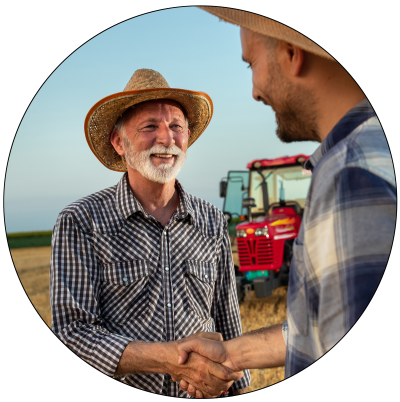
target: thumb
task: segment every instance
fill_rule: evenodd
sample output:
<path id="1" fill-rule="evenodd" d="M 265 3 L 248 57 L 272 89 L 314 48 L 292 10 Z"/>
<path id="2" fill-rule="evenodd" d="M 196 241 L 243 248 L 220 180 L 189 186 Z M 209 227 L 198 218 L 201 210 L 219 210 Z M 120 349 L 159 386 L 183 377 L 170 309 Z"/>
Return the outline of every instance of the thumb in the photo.
<path id="1" fill-rule="evenodd" d="M 189 355 L 189 353 L 196 350 L 194 343 L 197 341 L 195 340 L 191 340 L 193 341 L 188 341 L 180 344 L 179 343 L 177 347 L 178 351 L 178 364 L 184 364 L 186 361 Z"/>
<path id="2" fill-rule="evenodd" d="M 187 359 L 189 354 L 184 350 L 178 348 L 178 364 L 183 364 L 185 363 Z"/>

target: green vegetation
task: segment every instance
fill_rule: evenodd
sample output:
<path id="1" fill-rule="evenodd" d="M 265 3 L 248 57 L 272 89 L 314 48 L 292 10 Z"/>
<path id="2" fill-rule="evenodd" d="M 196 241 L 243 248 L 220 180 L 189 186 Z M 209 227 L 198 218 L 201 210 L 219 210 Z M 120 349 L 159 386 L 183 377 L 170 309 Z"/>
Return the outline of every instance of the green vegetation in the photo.
<path id="1" fill-rule="evenodd" d="M 236 227 L 240 222 L 241 224 L 240 218 L 236 217 L 234 218 L 232 218 L 230 222 L 228 224 L 228 230 L 230 239 L 232 244 L 233 244 L 236 238 Z"/>
<path id="2" fill-rule="evenodd" d="M 43 231 L 41 232 L 29 232 L 13 233 L 7 234 L 7 238 L 10 249 L 30 247 L 34 247 L 51 246 L 51 241 L 52 231 Z"/>

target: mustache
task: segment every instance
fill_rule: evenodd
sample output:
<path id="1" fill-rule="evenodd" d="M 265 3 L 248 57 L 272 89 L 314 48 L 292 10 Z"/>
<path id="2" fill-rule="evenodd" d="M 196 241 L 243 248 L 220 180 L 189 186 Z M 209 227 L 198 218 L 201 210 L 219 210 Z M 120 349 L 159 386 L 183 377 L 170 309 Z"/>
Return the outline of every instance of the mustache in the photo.
<path id="1" fill-rule="evenodd" d="M 171 154 L 178 157 L 185 155 L 185 154 L 180 148 L 175 145 L 170 145 L 172 146 L 167 147 L 160 145 L 156 145 L 154 146 L 148 150 L 142 151 L 141 153 L 149 157 L 153 154 Z"/>

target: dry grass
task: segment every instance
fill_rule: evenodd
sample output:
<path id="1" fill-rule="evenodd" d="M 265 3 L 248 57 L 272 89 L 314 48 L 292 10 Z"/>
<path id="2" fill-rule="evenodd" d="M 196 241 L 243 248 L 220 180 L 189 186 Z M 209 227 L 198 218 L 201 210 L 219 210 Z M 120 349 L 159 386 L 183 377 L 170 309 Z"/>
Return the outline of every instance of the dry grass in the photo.
<path id="1" fill-rule="evenodd" d="M 254 291 L 245 296 L 245 300 L 240 305 L 240 309 L 242 325 L 244 333 L 261 328 L 283 323 L 287 318 L 286 307 L 287 287 L 281 287 L 274 290 L 271 296 L 264 298 L 255 298 Z M 284 367 L 270 369 L 256 369 L 250 370 L 252 379 L 250 387 L 251 391 L 263 388 L 276 383 L 284 379 Z"/>
<path id="2" fill-rule="evenodd" d="M 49 274 L 51 247 L 37 247 L 35 248 L 24 248 L 11 250 L 12 257 L 21 282 L 29 298 L 39 314 L 49 327 L 51 324 L 51 318 L 49 298 Z M 276 324 L 284 322 L 286 318 L 286 301 L 287 287 L 281 287 L 273 291 L 273 294 L 267 298 L 256 299 L 253 291 L 246 295 L 245 299 L 240 305 L 240 310 L 242 321 L 243 332 L 248 332 L 263 327 L 267 327 Z M 252 382 L 250 388 L 253 391 L 273 384 L 284 379 L 284 369 L 282 368 L 271 369 L 251 370 Z"/>
<path id="3" fill-rule="evenodd" d="M 33 248 L 11 249 L 13 261 L 22 284 L 29 298 L 39 314 L 49 327 L 51 324 L 51 318 L 49 296 L 49 275 L 50 263 L 51 247 L 35 247 Z"/>

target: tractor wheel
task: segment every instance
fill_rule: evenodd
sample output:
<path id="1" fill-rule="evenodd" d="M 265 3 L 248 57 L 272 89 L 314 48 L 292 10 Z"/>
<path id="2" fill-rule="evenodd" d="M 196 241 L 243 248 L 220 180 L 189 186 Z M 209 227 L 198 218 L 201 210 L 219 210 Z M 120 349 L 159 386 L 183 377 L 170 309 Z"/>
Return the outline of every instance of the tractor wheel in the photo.
<path id="1" fill-rule="evenodd" d="M 235 275 L 235 277 L 239 277 L 244 276 L 246 275 L 238 269 L 240 268 L 236 265 L 234 265 Z"/>
<path id="2" fill-rule="evenodd" d="M 284 261 L 278 273 L 274 272 L 273 270 L 271 273 L 271 278 L 273 281 L 273 289 L 275 289 L 281 286 L 286 286 L 288 285 L 289 275 L 289 268 L 286 264 Z"/>

